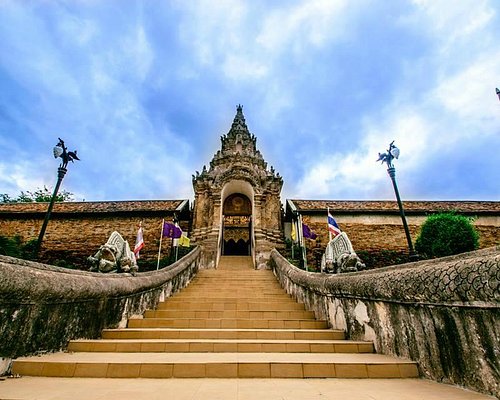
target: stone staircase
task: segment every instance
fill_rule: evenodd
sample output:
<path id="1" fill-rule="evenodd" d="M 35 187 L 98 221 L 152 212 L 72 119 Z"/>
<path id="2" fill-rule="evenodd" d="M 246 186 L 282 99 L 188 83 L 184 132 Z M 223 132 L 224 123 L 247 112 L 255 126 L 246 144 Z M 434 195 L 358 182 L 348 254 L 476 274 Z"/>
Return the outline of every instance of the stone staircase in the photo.
<path id="1" fill-rule="evenodd" d="M 158 306 L 157 310 L 146 311 L 142 319 L 129 319 L 127 329 L 105 329 L 100 340 L 74 340 L 69 343 L 68 351 L 36 357 L 19 358 L 13 362 L 13 374 L 58 377 L 185 378 L 406 378 L 418 376 L 417 365 L 413 362 L 373 353 L 373 343 L 344 340 L 344 332 L 330 329 L 326 321 L 316 320 L 313 313 L 305 309 L 284 292 L 270 270 L 253 270 L 250 257 L 222 257 L 217 270 L 201 270 L 189 286 Z"/>

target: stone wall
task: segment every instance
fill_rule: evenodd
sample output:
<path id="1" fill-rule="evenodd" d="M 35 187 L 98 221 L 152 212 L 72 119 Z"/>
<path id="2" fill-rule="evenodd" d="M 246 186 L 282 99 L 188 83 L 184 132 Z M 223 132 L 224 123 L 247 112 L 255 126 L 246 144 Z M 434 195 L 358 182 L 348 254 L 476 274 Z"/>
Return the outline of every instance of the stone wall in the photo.
<path id="1" fill-rule="evenodd" d="M 201 248 L 197 248 L 174 264 L 158 271 L 139 273 L 135 276 L 127 274 L 103 274 L 71 270 L 9 257 L 0 256 L 0 335 L 2 342 L 0 349 L 0 357 L 9 358 L 33 354 L 42 351 L 56 351 L 65 347 L 70 339 L 83 338 L 98 338 L 103 328 L 125 327 L 129 317 L 143 314 L 146 309 L 154 309 L 157 304 L 186 286 L 197 272 L 200 267 Z"/>
<path id="2" fill-rule="evenodd" d="M 355 273 L 339 275 L 329 275 L 305 272 L 291 265 L 276 251 L 272 252 L 271 267 L 286 291 L 316 313 L 316 317 L 328 320 L 332 328 L 345 330 L 349 339 L 374 341 L 377 352 L 411 359 L 418 362 L 421 375 L 429 379 L 463 386 L 500 397 L 500 246 L 455 256 Z"/>

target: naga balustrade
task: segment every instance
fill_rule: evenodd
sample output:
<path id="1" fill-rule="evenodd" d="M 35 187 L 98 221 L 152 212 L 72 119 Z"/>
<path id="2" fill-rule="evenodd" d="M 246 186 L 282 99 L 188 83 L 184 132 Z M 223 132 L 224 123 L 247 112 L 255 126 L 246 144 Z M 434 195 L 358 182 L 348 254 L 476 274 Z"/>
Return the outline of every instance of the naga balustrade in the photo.
<path id="1" fill-rule="evenodd" d="M 463 386 L 500 397 L 500 247 L 493 248 L 442 258 L 360 272 L 334 275 L 311 273 L 299 269 L 292 265 L 274 249 L 271 255 L 271 267 L 283 287 L 309 310 L 313 310 L 318 318 L 326 319 L 334 329 L 344 329 L 349 339 L 373 341 L 377 352 L 407 358 L 418 362 L 421 375 L 434 380 Z"/>

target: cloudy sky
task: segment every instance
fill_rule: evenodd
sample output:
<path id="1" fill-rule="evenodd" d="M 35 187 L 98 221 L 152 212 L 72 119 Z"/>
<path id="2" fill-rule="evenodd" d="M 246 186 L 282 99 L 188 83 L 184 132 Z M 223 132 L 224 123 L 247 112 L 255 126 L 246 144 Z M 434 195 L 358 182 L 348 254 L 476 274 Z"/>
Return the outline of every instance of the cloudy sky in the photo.
<path id="1" fill-rule="evenodd" d="M 494 88 L 500 86 L 500 2 L 496 0 L 320 0 L 176 1 L 88 0 L 84 1 L 0 0 L 0 192 L 16 196 L 20 191 L 55 185 L 58 162 L 51 154 L 59 136 L 65 140 L 70 150 L 77 149 L 81 161 L 71 165 L 61 187 L 75 194 L 75 200 L 104 200 L 193 198 L 191 175 L 208 163 L 220 146 L 220 136 L 228 131 L 239 103 L 243 104 L 246 121 L 265 159 L 284 177 L 283 198 L 341 199 L 394 199 L 394 194 L 385 167 L 375 162 L 379 151 L 384 152 L 393 139 L 402 152 L 395 164 L 402 198 L 409 200 L 500 200 L 500 103 Z"/>

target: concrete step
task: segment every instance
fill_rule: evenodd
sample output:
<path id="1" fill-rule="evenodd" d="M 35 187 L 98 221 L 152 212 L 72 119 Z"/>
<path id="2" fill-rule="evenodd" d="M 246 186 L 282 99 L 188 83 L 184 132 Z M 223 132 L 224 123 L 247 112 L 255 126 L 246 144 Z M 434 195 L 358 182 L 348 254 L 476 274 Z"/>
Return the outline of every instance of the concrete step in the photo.
<path id="1" fill-rule="evenodd" d="M 205 300 L 209 300 L 213 298 L 225 298 L 229 297 L 236 298 L 252 298 L 264 301 L 266 299 L 272 299 L 272 298 L 285 300 L 288 299 L 292 301 L 289 296 L 282 291 L 274 290 L 258 291 L 260 290 L 214 290 L 208 291 L 192 289 L 180 292 L 172 297 L 182 299 L 192 298 L 190 299 Z"/>
<path id="2" fill-rule="evenodd" d="M 293 301 L 289 295 L 285 293 L 262 293 L 256 296 L 255 292 L 237 292 L 235 291 L 223 293 L 217 291 L 204 293 L 200 291 L 194 291 L 190 292 L 183 292 L 177 293 L 171 298 L 174 299 L 184 300 L 190 299 L 200 301 L 210 301 L 213 299 L 221 299 L 231 301 L 241 299 L 244 301 L 252 300 L 267 301 L 271 300 L 288 301 Z"/>
<path id="3" fill-rule="evenodd" d="M 272 283 L 276 282 L 276 278 L 272 272 L 267 273 L 260 271 L 253 271 L 249 273 L 239 272 L 236 274 L 233 272 L 230 273 L 222 271 L 214 270 L 205 270 L 199 272 L 192 280 L 193 283 L 200 282 L 200 281 L 217 283 L 218 282 L 227 282 L 248 283 L 263 282 Z"/>
<path id="4" fill-rule="evenodd" d="M 71 340 L 68 346 L 68 351 L 73 352 L 162 352 L 177 353 L 192 352 L 196 353 L 207 352 L 223 353 L 227 352 L 234 353 L 256 353 L 260 352 L 267 353 L 374 353 L 373 343 L 368 342 L 337 340 L 277 340 L 235 339 L 124 339 L 120 340 L 112 339 L 102 339 L 100 340 Z"/>
<path id="5" fill-rule="evenodd" d="M 210 282 L 215 283 L 227 283 L 225 284 L 235 283 L 247 285 L 269 284 L 274 285 L 277 281 L 275 276 L 271 273 L 266 274 L 259 271 L 254 271 L 250 273 L 233 273 L 235 272 L 225 273 L 218 271 L 213 271 L 201 272 L 194 277 L 192 281 L 194 283 L 206 283 Z"/>
<path id="6" fill-rule="evenodd" d="M 317 378 L 414 378 L 419 376 L 416 363 L 378 354 L 280 353 L 116 353 L 77 352 L 79 353 L 57 353 L 28 358 L 19 358 L 13 362 L 13 374 L 33 376 L 134 378 Z"/>
<path id="7" fill-rule="evenodd" d="M 275 284 L 277 281 L 275 277 L 272 273 L 264 274 L 258 271 L 251 273 L 225 274 L 218 271 L 214 271 L 211 273 L 201 273 L 194 277 L 192 281 L 194 283 L 206 282 L 217 283 L 235 283 L 247 285 L 264 284 Z"/>
<path id="8" fill-rule="evenodd" d="M 167 304 L 182 303 L 186 302 L 191 303 L 205 304 L 224 303 L 240 304 L 245 303 L 253 303 L 257 301 L 265 308 L 269 303 L 273 307 L 278 304 L 300 304 L 293 301 L 291 297 L 275 297 L 277 296 L 256 299 L 255 297 L 234 297 L 234 296 L 205 298 L 199 296 L 197 297 L 193 295 L 188 297 L 176 296 L 170 297 L 164 302 L 158 304 L 158 308 L 163 307 L 162 305 L 163 303 Z M 301 304 L 302 308 L 304 306 Z"/>
<path id="9" fill-rule="evenodd" d="M 276 281 L 276 277 L 271 272 L 267 273 L 259 271 L 253 271 L 249 273 L 239 272 L 226 272 L 214 270 L 204 271 L 198 273 L 196 277 L 194 277 L 192 281 L 193 283 L 202 282 L 209 282 L 218 283 L 222 282 L 227 283 L 247 284 L 264 283 L 272 284 Z"/>
<path id="10" fill-rule="evenodd" d="M 313 312 L 304 310 L 296 311 L 270 311 L 238 310 L 211 311 L 199 310 L 186 310 L 181 309 L 177 310 L 149 310 L 144 313 L 144 318 L 180 318 L 199 319 L 203 318 L 208 319 L 226 319 L 230 318 L 241 319 L 253 319 L 257 320 L 262 319 L 270 319 L 274 320 L 278 319 L 282 319 L 286 320 L 291 319 L 314 319 L 315 317 Z"/>
<path id="11" fill-rule="evenodd" d="M 259 302 L 239 301 L 237 300 L 226 302 L 217 299 L 209 302 L 201 301 L 191 301 L 175 300 L 172 298 L 165 302 L 162 302 L 158 304 L 157 310 L 176 310 L 180 309 L 187 310 L 213 311 L 234 310 L 243 311 L 247 310 L 260 311 L 295 311 L 306 310 L 303 304 L 288 301 L 280 302 L 267 302 L 263 303 Z"/>
<path id="12" fill-rule="evenodd" d="M 229 318 L 225 319 L 181 318 L 174 319 L 164 318 L 145 318 L 143 319 L 130 319 L 128 322 L 128 328 L 160 328 L 164 327 L 175 328 L 211 328 L 220 329 L 229 328 L 233 329 L 237 328 L 254 329 L 324 329 L 328 328 L 328 324 L 324 321 L 301 319 L 276 320 L 270 319 L 260 319 L 256 320 L 250 319 L 235 319 Z"/>
<path id="13" fill-rule="evenodd" d="M 254 291 L 261 292 L 276 292 L 283 293 L 283 289 L 278 286 L 272 285 L 249 285 L 241 286 L 243 285 L 233 284 L 221 285 L 216 283 L 212 283 L 204 284 L 199 283 L 197 284 L 192 284 L 186 288 L 182 289 L 182 293 L 192 291 L 199 291 L 199 293 L 219 291 L 230 292 L 234 291 L 243 292 L 250 292 Z"/>
<path id="14" fill-rule="evenodd" d="M 345 337 L 345 333 L 339 330 L 325 329 L 183 329 L 161 328 L 127 328 L 123 329 L 106 329 L 102 331 L 102 339 L 209 339 L 257 339 L 280 340 L 343 340 Z"/>
<path id="15" fill-rule="evenodd" d="M 194 285 L 186 288 L 182 290 L 179 294 L 184 293 L 196 292 L 198 295 L 203 294 L 203 296 L 213 293 L 245 293 L 257 295 L 260 294 L 284 294 L 284 290 L 280 288 L 260 287 L 250 287 L 242 288 L 244 287 L 218 286 L 209 285 L 203 286 Z"/>

